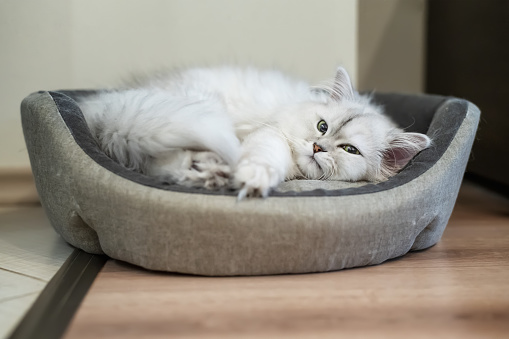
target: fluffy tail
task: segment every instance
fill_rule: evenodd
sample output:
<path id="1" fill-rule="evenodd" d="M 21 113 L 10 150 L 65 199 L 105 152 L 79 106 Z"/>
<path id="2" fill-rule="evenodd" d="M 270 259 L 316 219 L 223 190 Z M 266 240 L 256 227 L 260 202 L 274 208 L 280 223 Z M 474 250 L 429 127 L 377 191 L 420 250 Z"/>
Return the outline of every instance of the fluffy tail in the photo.
<path id="1" fill-rule="evenodd" d="M 142 171 L 150 158 L 173 149 L 209 150 L 216 153 L 232 166 L 236 164 L 240 154 L 240 143 L 235 135 L 232 123 L 227 115 L 221 102 L 214 97 L 206 98 L 178 97 L 160 90 L 133 89 L 124 91 L 104 92 L 92 97 L 88 97 L 83 101 L 79 103 L 88 125 L 92 133 L 105 153 L 128 168 L 135 170 Z"/>

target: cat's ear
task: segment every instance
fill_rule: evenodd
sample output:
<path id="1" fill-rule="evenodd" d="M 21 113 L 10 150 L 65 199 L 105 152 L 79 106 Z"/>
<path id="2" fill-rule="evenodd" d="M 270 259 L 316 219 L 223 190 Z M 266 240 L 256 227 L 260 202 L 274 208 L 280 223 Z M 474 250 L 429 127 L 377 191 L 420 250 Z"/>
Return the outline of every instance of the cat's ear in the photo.
<path id="1" fill-rule="evenodd" d="M 410 160 L 423 150 L 427 148 L 431 145 L 431 139 L 423 133 L 401 132 L 390 137 L 389 146 L 383 153 L 382 168 L 381 174 L 386 178 L 396 174 L 400 170 L 407 165 Z"/>
<path id="2" fill-rule="evenodd" d="M 332 89 L 331 98 L 336 101 L 340 101 L 344 99 L 354 99 L 354 90 L 349 76 L 346 70 L 342 67 L 338 67 L 336 73 Z"/>

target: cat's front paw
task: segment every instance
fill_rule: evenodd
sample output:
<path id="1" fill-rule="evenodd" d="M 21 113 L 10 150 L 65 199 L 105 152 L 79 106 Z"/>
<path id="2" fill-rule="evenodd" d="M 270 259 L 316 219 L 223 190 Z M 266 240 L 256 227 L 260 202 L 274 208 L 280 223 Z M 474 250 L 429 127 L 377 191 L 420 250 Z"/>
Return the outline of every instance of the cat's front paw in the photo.
<path id="1" fill-rule="evenodd" d="M 239 189 L 238 200 L 241 200 L 246 197 L 262 197 L 266 198 L 269 194 L 270 190 L 278 185 L 282 180 L 276 169 L 269 165 L 245 159 L 238 164 L 234 179 L 234 186 Z"/>

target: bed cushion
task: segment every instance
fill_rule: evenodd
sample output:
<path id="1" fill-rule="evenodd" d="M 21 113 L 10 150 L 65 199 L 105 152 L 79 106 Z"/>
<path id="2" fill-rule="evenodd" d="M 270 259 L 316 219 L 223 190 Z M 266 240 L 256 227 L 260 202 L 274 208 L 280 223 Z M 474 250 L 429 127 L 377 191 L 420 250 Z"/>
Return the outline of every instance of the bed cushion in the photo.
<path id="1" fill-rule="evenodd" d="M 433 145 L 419 154 L 398 174 L 385 182 L 377 184 L 295 180 L 282 183 L 268 198 L 237 201 L 236 192 L 226 189 L 215 191 L 177 186 L 128 170 L 107 157 L 98 147 L 90 133 L 75 99 L 94 91 L 45 91 L 32 94 L 23 101 L 21 109 L 23 129 L 38 192 L 43 206 L 54 228 L 70 244 L 90 253 L 102 254 L 153 270 L 218 276 L 321 272 L 381 263 L 411 251 L 425 249 L 437 243 L 442 235 L 454 206 L 477 128 L 480 112 L 476 106 L 464 100 L 430 95 L 374 94 L 375 101 L 385 106 L 388 115 L 409 131 L 426 133 L 434 140 Z"/>

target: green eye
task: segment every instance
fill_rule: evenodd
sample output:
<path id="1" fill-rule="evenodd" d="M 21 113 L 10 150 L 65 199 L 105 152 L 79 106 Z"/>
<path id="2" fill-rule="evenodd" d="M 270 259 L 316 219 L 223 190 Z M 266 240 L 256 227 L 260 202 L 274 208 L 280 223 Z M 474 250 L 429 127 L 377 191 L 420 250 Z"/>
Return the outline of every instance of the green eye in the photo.
<path id="1" fill-rule="evenodd" d="M 328 128 L 328 127 L 327 123 L 323 120 L 322 120 L 318 123 L 317 127 L 318 131 L 319 131 L 324 134 L 327 132 Z"/>
<path id="2" fill-rule="evenodd" d="M 361 154 L 357 148 L 351 145 L 347 144 L 345 145 L 341 145 L 339 146 L 347 152 L 355 155 L 359 155 Z"/>

